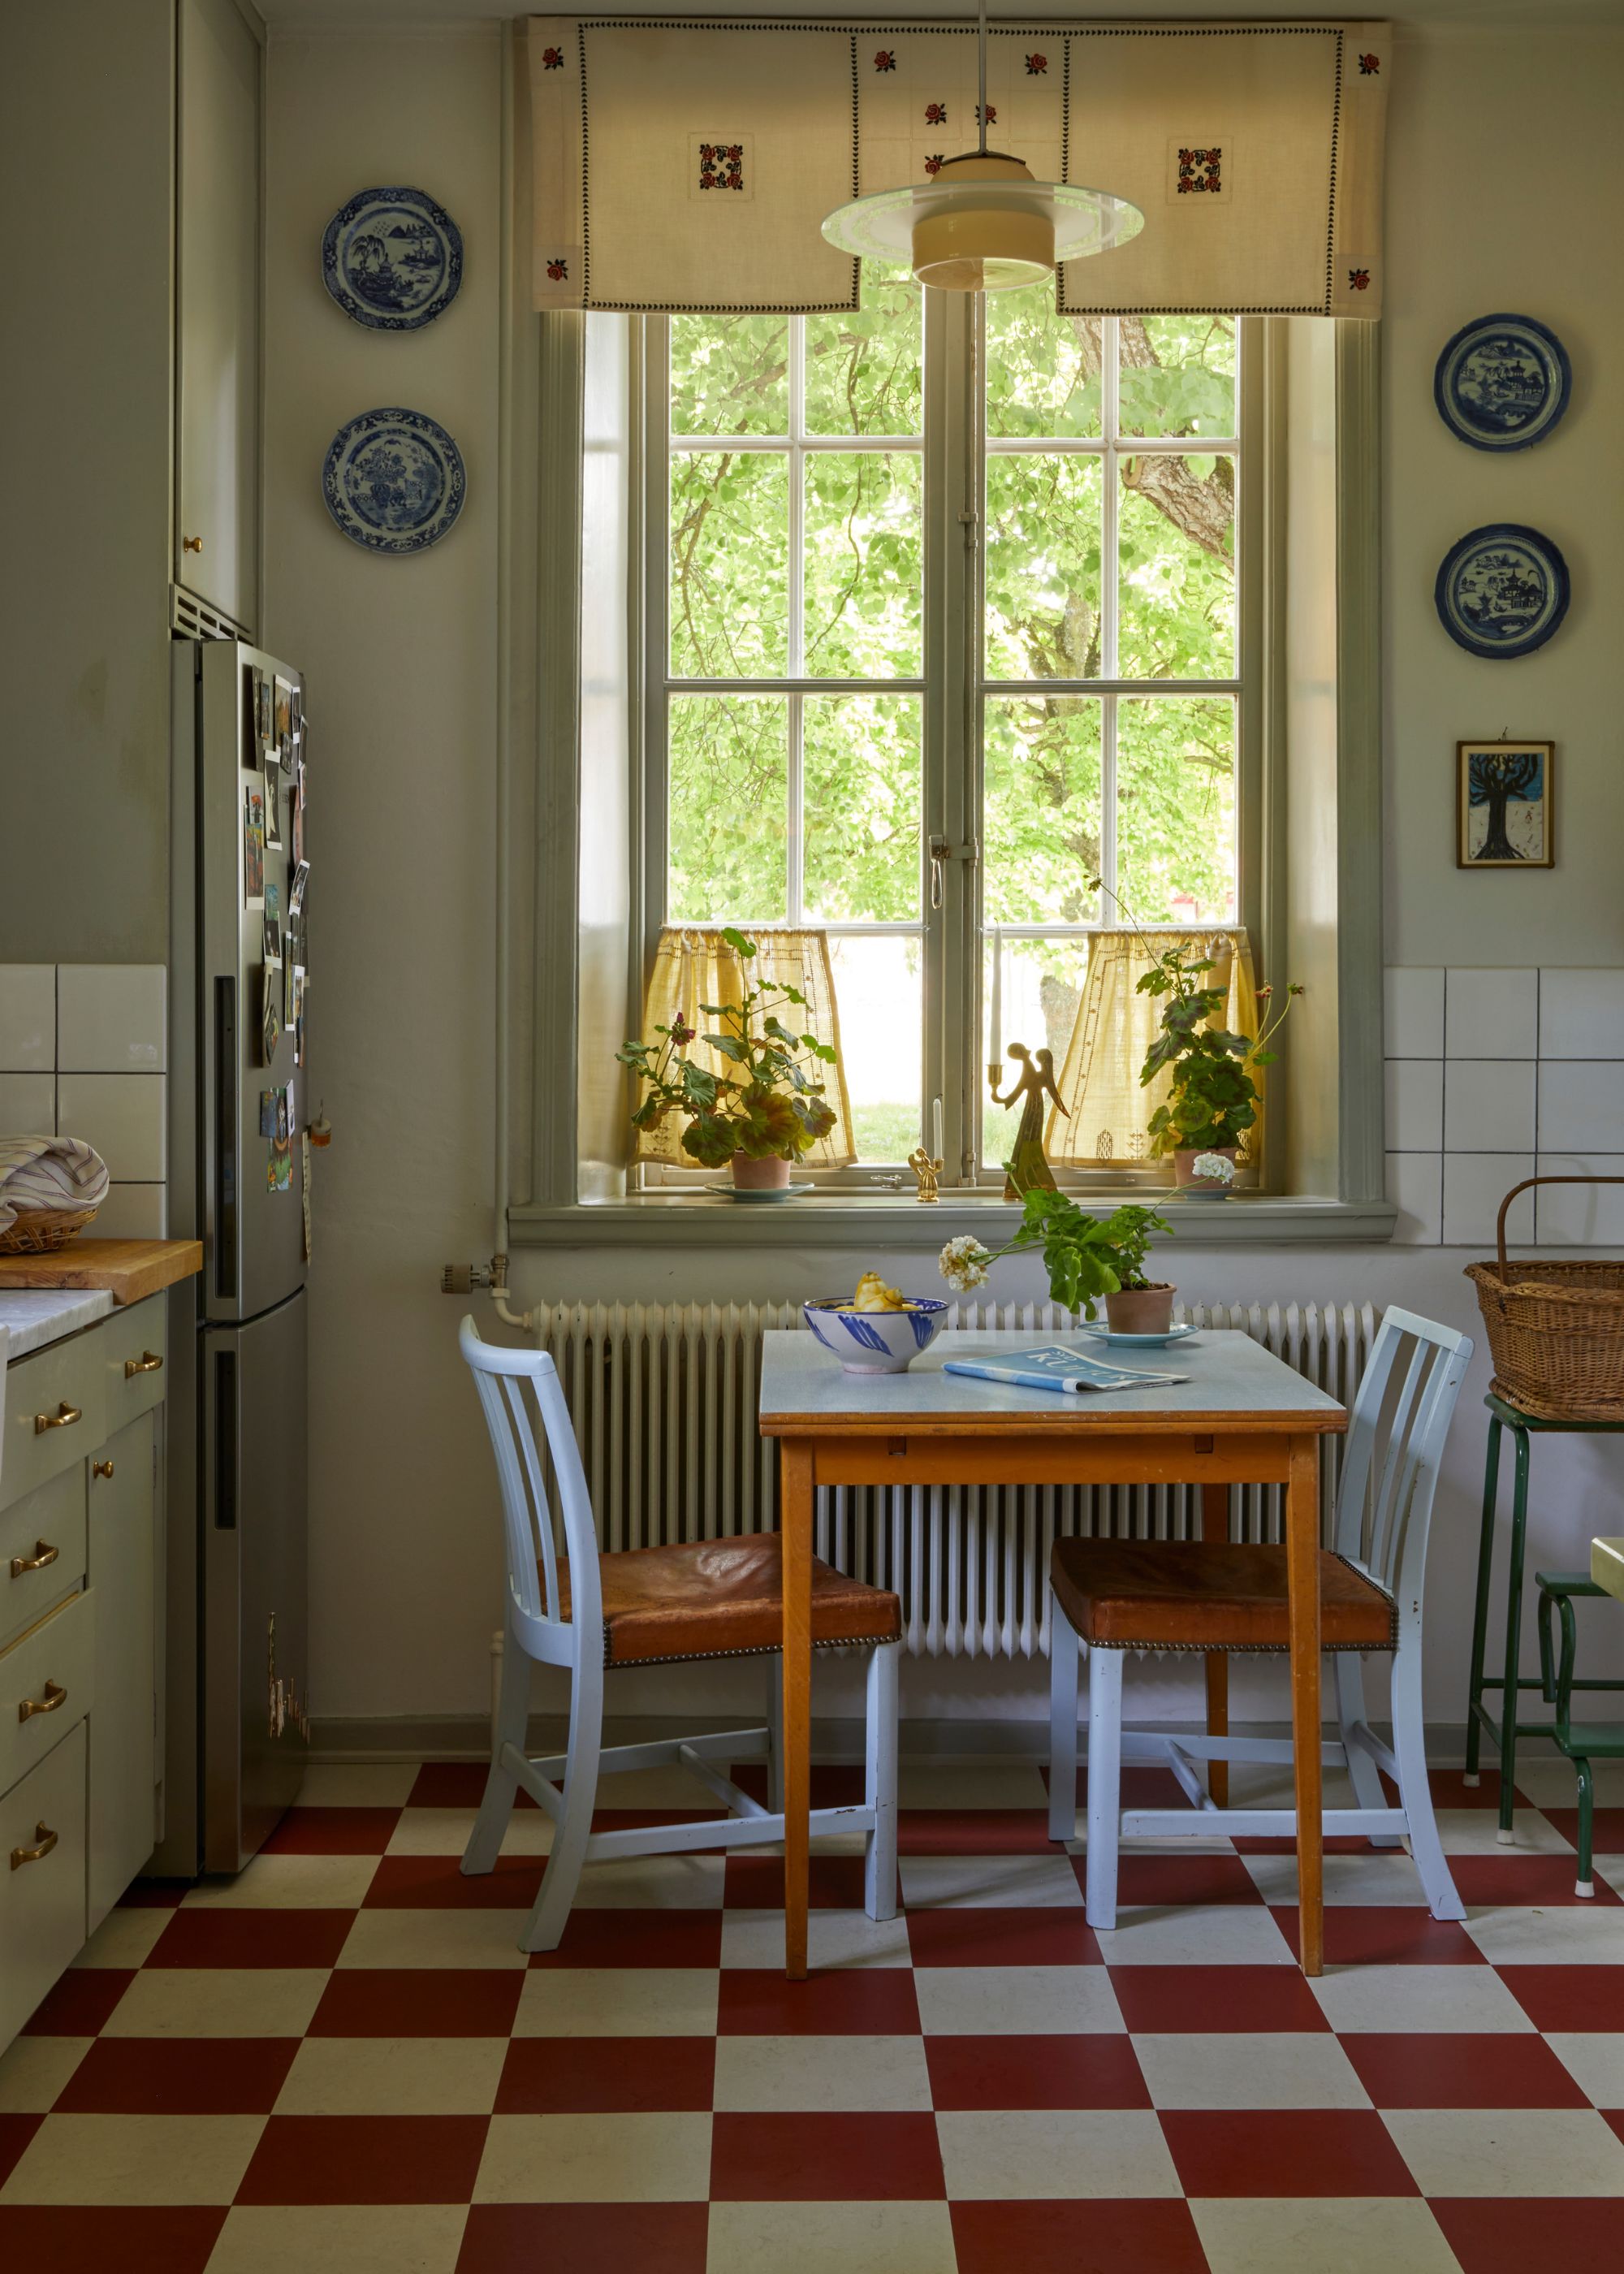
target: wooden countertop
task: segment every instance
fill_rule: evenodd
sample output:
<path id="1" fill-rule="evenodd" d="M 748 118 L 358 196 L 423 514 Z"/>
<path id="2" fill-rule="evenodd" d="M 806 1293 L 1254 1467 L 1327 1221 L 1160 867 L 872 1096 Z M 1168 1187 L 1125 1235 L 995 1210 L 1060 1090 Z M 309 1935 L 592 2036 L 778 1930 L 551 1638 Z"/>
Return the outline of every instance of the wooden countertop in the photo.
<path id="1" fill-rule="evenodd" d="M 94 1290 L 109 1291 L 116 1307 L 137 1302 L 202 1270 L 203 1251 L 200 1241 L 187 1239 L 117 1239 L 79 1237 L 52 1254 L 0 1255 L 0 1291 Z"/>

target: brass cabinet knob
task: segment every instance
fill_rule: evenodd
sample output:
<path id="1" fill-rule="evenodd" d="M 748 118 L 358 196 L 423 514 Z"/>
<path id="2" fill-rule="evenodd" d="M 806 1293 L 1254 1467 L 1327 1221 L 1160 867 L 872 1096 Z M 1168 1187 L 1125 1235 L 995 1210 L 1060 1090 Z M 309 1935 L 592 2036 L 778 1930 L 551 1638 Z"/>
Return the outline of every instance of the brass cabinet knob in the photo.
<path id="1" fill-rule="evenodd" d="M 65 1703 L 68 1694 L 66 1688 L 48 1678 L 41 1700 L 25 1698 L 19 1704 L 18 1715 L 19 1723 L 25 1723 L 35 1716 L 53 1713 Z"/>
<path id="2" fill-rule="evenodd" d="M 104 1461 L 93 1461 L 92 1467 L 93 1476 L 109 1479 L 112 1479 L 114 1475 L 114 1465 L 111 1460 Z"/>
<path id="3" fill-rule="evenodd" d="M 65 1401 L 61 1401 L 56 1416 L 49 1415 L 42 1412 L 36 1414 L 34 1419 L 34 1434 L 41 1434 L 49 1430 L 73 1426 L 84 1419 L 82 1410 L 73 1406 Z"/>
<path id="4" fill-rule="evenodd" d="M 35 1845 L 18 1847 L 11 1850 L 10 1867 L 14 1871 L 29 1863 L 40 1860 L 49 1854 L 58 1842 L 59 1835 L 41 1820 L 36 1823 Z"/>
<path id="5" fill-rule="evenodd" d="M 164 1362 L 162 1355 L 145 1351 L 140 1359 L 125 1359 L 124 1371 L 126 1381 L 142 1374 L 162 1370 Z"/>
<path id="6" fill-rule="evenodd" d="M 183 537 L 182 543 L 182 551 L 200 553 L 203 548 L 203 541 L 200 536 Z"/>
<path id="7" fill-rule="evenodd" d="M 32 1556 L 20 1555 L 11 1558 L 10 1567 L 11 1577 L 15 1579 L 49 1566 L 58 1560 L 60 1549 L 41 1539 L 36 1541 L 35 1551 Z"/>

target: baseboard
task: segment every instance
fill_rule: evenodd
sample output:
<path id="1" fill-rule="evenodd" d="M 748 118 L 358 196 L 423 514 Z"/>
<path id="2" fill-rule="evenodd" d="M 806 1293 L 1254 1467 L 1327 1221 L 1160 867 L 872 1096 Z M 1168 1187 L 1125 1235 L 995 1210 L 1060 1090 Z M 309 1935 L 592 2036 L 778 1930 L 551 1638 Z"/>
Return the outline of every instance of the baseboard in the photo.
<path id="1" fill-rule="evenodd" d="M 315 1718 L 312 1725 L 312 1757 L 329 1762 L 475 1761 L 489 1757 L 489 1722 L 480 1716 Z M 898 1746 L 903 1758 L 921 1762 L 1044 1761 L 1049 1752 L 1047 1721 L 957 1717 L 901 1721 Z M 693 1716 L 628 1715 L 605 1719 L 604 1736 L 608 1745 L 694 1736 L 696 1733 Z M 864 1756 L 863 1724 L 858 1717 L 824 1717 L 813 1720 L 813 1756 L 823 1762 L 859 1762 Z M 1465 1723 L 1436 1721 L 1426 1726 L 1428 1759 L 1436 1766 L 1458 1766 L 1464 1758 Z M 528 1749 L 533 1755 L 563 1751 L 568 1733 L 564 1715 L 532 1715 L 529 1725 Z M 1271 1721 L 1234 1724 L 1236 1736 L 1282 1737 L 1289 1734 L 1288 1723 Z M 746 1729 L 760 1726 L 744 1715 L 707 1716 L 707 1730 Z M 1184 1721 L 1162 1723 L 1129 1722 L 1127 1728 L 1168 1734 L 1193 1733 L 1196 1725 Z M 1375 1734 L 1390 1740 L 1387 1725 L 1376 1723 Z"/>

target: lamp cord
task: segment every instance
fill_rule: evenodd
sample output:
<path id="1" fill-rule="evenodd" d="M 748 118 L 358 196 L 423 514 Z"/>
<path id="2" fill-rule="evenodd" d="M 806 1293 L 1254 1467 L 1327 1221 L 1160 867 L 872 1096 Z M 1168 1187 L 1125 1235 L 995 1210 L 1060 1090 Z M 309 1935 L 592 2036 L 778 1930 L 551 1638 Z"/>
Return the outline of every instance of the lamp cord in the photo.
<path id="1" fill-rule="evenodd" d="M 987 56 L 988 26 L 987 0 L 980 0 L 978 46 L 979 94 L 979 128 L 978 154 L 985 154 L 987 150 Z"/>

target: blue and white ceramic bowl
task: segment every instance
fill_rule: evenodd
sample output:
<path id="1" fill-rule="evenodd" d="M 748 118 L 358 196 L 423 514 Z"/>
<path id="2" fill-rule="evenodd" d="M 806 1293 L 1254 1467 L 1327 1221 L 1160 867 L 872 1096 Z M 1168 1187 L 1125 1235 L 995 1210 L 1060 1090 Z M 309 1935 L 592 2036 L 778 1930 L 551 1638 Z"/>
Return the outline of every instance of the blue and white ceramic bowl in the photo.
<path id="1" fill-rule="evenodd" d="M 808 1300 L 802 1306 L 808 1326 L 819 1341 L 837 1356 L 844 1371 L 857 1374 L 890 1374 L 906 1370 L 913 1359 L 934 1342 L 944 1321 L 949 1306 L 945 1300 L 911 1298 L 907 1311 L 858 1312 L 852 1308 L 850 1297 Z"/>

